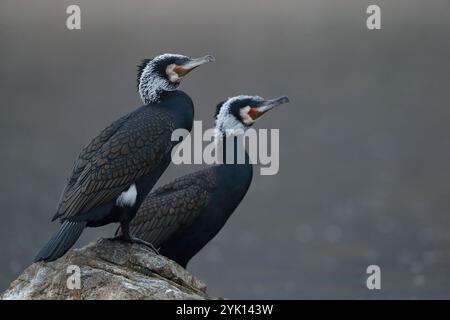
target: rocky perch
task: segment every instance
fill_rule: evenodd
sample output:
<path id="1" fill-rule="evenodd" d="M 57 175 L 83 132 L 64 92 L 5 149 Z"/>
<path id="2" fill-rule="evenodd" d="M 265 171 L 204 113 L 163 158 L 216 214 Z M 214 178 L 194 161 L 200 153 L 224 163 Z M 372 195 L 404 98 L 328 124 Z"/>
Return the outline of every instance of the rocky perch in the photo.
<path id="1" fill-rule="evenodd" d="M 2 295 L 1 299 L 167 299 L 210 299 L 206 293 L 206 287 L 203 283 L 177 264 L 161 255 L 157 255 L 144 246 L 135 244 L 128 244 L 118 241 L 101 239 L 96 243 L 92 243 L 82 248 L 70 250 L 67 254 L 55 261 L 47 263 L 43 262 L 35 263 L 26 269 L 10 286 Z"/>

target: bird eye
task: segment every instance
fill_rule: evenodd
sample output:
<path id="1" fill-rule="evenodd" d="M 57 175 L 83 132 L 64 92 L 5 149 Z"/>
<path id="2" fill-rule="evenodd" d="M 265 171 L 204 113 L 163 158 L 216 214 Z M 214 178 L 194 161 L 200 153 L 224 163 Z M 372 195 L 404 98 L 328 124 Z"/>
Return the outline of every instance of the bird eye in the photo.
<path id="1" fill-rule="evenodd" d="M 255 112 L 256 110 L 254 107 L 250 106 L 249 105 L 249 109 L 248 114 L 251 114 Z"/>

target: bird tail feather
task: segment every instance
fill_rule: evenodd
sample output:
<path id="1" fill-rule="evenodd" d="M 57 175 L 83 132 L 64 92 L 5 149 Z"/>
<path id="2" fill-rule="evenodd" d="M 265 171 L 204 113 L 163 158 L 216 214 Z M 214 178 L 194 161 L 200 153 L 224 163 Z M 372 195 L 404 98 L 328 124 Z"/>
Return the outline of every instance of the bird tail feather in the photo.
<path id="1" fill-rule="evenodd" d="M 47 243 L 39 252 L 35 258 L 33 262 L 37 262 L 42 260 L 47 261 L 52 261 L 57 259 L 65 254 L 74 244 L 77 241 L 86 225 L 86 222 L 75 222 L 65 220 L 61 225 L 58 231 Z"/>

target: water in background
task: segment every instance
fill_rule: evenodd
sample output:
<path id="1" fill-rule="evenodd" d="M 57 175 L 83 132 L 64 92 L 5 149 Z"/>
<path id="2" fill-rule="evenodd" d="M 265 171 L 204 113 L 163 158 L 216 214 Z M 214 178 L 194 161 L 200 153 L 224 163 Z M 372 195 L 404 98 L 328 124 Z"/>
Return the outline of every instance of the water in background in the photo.
<path id="1" fill-rule="evenodd" d="M 65 27 L 67 2 L 55 1 L 1 0 L 0 5 L 0 205 L 0 290 L 4 289 L 29 264 L 36 253 L 58 227 L 56 223 L 50 223 L 62 188 L 78 152 L 103 126 L 140 105 L 135 88 L 135 66 L 140 59 L 164 52 L 173 52 L 196 56 L 213 53 L 218 61 L 195 71 L 181 85 L 195 101 L 197 119 L 212 127 L 215 104 L 229 96 L 246 93 L 271 97 L 287 94 L 292 102 L 266 116 L 256 125 L 260 128 L 280 128 L 280 173 L 274 176 L 255 176 L 249 193 L 223 230 L 192 262 L 189 269 L 208 284 L 211 295 L 236 298 L 449 298 L 450 190 L 450 89 L 450 2 L 446 0 L 422 1 L 418 0 L 376 1 L 382 7 L 382 30 L 370 32 L 365 26 L 367 1 L 299 0 L 166 1 L 120 0 L 76 1 L 82 9 L 82 31 L 68 31 Z M 382 290 L 375 292 L 366 289 L 366 266 L 378 264 L 382 271 Z M 114 226 L 86 231 L 78 247 L 101 236 L 111 236 Z M 162 183 L 198 168 L 194 166 L 171 166 L 162 179 Z"/>

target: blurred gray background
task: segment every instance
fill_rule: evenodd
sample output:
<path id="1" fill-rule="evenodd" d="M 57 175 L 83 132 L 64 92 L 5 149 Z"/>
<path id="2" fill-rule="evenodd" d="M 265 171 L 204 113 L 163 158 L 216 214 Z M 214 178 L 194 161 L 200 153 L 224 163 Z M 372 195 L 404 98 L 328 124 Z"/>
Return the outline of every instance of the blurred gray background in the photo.
<path id="1" fill-rule="evenodd" d="M 257 124 L 257 128 L 280 128 L 280 172 L 274 176 L 255 176 L 249 193 L 221 232 L 190 264 L 189 269 L 206 282 L 212 295 L 239 298 L 450 298 L 450 60 L 450 0 L 345 1 L 325 0 L 242 0 L 216 1 L 204 0 L 56 1 L 0 0 L 0 254 L 0 291 L 31 263 L 36 253 L 58 227 L 58 223 L 50 223 L 62 188 L 80 149 L 107 124 L 140 105 L 135 88 L 135 69 L 140 59 L 167 52 L 196 56 L 212 53 L 218 62 L 198 69 L 186 78 L 181 87 L 195 100 L 197 119 L 212 127 L 215 104 L 226 97 L 241 93 L 258 94 L 268 98 L 284 94 L 291 98 L 291 103 L 266 116 Z M 365 27 L 366 9 L 369 4 L 379 4 L 382 10 L 382 30 L 370 31 Z M 382 291 L 369 291 L 366 287 L 366 266 L 378 264 L 382 271 Z M 66 30 L 66 6 L 79 4 L 82 12 L 82 31 Z M 86 230 L 77 247 L 102 236 L 111 236 L 115 226 Z M 170 166 L 160 183 L 199 168 L 194 166 Z"/>

